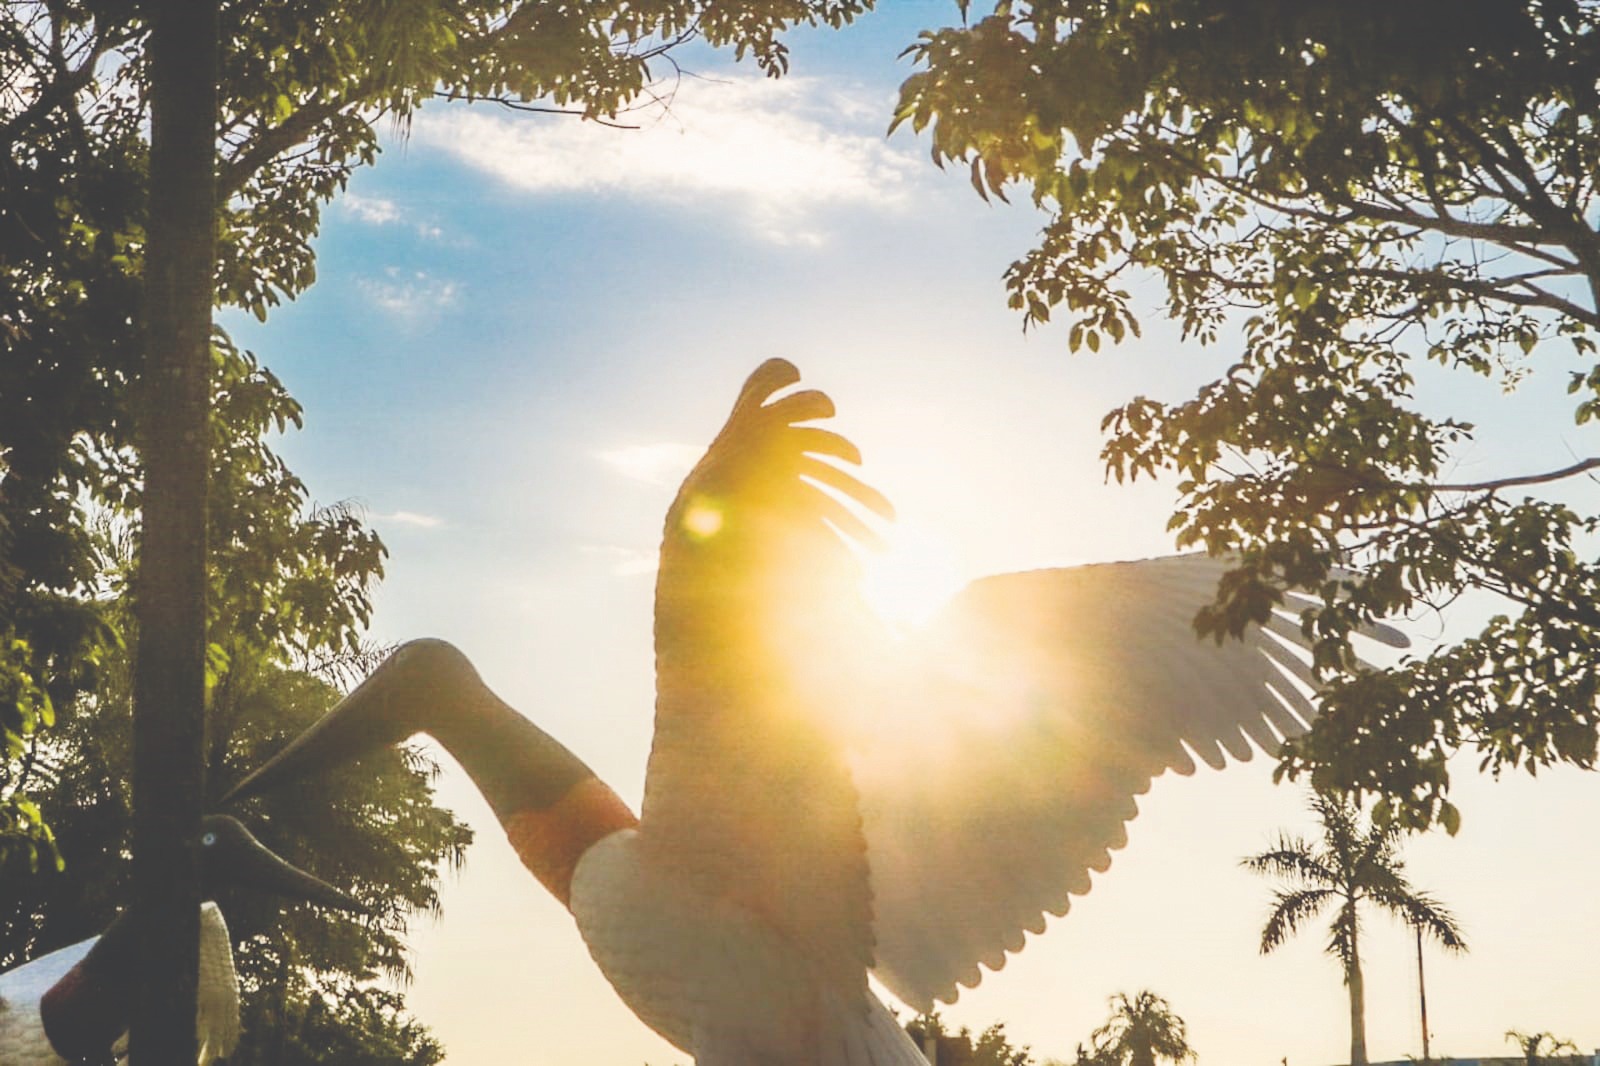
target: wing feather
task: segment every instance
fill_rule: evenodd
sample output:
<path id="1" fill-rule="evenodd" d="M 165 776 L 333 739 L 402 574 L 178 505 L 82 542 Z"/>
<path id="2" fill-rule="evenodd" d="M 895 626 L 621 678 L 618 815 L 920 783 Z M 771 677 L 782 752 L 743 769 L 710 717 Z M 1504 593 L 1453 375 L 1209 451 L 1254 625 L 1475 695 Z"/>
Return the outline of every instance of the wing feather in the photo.
<path id="1" fill-rule="evenodd" d="M 979 982 L 983 967 L 993 971 L 1053 914 L 1062 915 L 1127 841 L 1127 825 L 1137 814 L 1136 800 L 1162 772 L 1192 773 L 1198 761 L 1216 768 L 1277 747 L 1306 728 L 1315 711 L 1308 694 L 1313 682 L 1298 621 L 1283 618 L 1222 644 L 1197 638 L 1191 625 L 1199 608 L 1212 599 L 1226 563 L 1193 555 L 983 578 L 963 591 L 936 621 L 922 654 L 898 674 L 898 683 L 922 729 L 907 731 L 919 739 L 862 752 L 855 762 L 872 864 L 878 978 L 915 1009 L 927 1010 Z"/>

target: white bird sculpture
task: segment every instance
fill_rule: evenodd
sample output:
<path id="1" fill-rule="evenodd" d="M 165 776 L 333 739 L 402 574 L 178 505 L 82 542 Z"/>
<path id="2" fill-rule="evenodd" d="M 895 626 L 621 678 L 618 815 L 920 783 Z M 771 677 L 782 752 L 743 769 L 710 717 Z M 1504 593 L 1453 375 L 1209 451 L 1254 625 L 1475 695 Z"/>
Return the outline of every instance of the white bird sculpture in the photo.
<path id="1" fill-rule="evenodd" d="M 429 639 L 406 644 L 339 705 L 233 791 L 243 796 L 425 731 L 472 775 L 526 866 L 572 914 L 596 962 L 632 1011 L 701 1066 L 925 1066 L 920 1054 L 867 984 L 869 972 L 919 1012 L 997 968 L 1107 866 L 1152 779 L 1167 770 L 1192 773 L 1195 755 L 1215 768 L 1304 730 L 1315 710 L 1300 686 L 1311 672 L 1287 645 L 1304 642 L 1298 624 L 1285 618 L 1221 646 L 1195 639 L 1190 620 L 1213 591 L 1223 565 L 1196 555 L 1006 575 L 979 580 L 957 595 L 920 640 L 896 639 L 863 606 L 852 541 L 875 538 L 860 510 L 890 517 L 888 501 L 837 464 L 861 461 L 847 439 L 807 423 L 834 413 L 822 392 L 777 393 L 800 378 L 792 364 L 770 359 L 748 379 L 724 428 L 686 480 L 668 513 L 656 590 L 656 727 L 639 818 L 576 756 L 493 694 L 455 647 Z"/>
<path id="2" fill-rule="evenodd" d="M 0 975 L 0 1065 L 12 1066 L 111 1066 L 125 1046 L 133 988 L 141 976 L 132 921 L 125 912 L 100 936 L 70 945 Z M 362 905 L 335 888 L 289 865 L 262 845 L 235 819 L 215 814 L 204 819 L 201 840 L 202 868 L 208 881 L 223 881 L 344 910 L 363 911 Z M 201 905 L 197 1009 L 198 1065 L 205 1066 L 232 1053 L 240 1035 L 239 994 L 227 926 L 216 903 L 207 901 Z"/>

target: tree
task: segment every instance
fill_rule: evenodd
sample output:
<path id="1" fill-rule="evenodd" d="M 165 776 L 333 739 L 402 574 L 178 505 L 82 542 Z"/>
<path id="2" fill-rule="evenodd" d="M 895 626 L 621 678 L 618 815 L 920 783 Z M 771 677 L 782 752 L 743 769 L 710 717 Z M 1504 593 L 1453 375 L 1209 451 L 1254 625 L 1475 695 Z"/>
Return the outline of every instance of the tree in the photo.
<path id="1" fill-rule="evenodd" d="M 1003 1023 L 994 1023 L 975 1036 L 969 1027 L 964 1026 L 957 1032 L 949 1032 L 938 1012 L 913 1018 L 904 1028 L 921 1049 L 930 1039 L 935 1043 L 938 1066 L 1033 1066 L 1029 1048 L 1012 1046 Z"/>
<path id="2" fill-rule="evenodd" d="M 348 507 L 310 508 L 305 487 L 266 443 L 270 434 L 298 423 L 299 406 L 251 354 L 218 344 L 211 373 L 208 671 L 209 704 L 205 778 L 222 791 L 324 713 L 339 695 L 324 677 L 361 673 L 370 655 L 359 641 L 382 568 L 383 546 Z M 374 922 L 303 908 L 280 914 L 277 902 L 240 891 L 222 899 L 238 948 L 246 1033 L 234 1066 L 361 1062 L 430 1066 L 442 1053 L 423 1028 L 402 1014 L 402 997 L 364 985 L 377 973 L 408 973 L 403 937 L 409 912 L 436 910 L 439 872 L 460 862 L 471 831 L 432 803 L 432 763 L 411 753 L 387 752 L 366 772 L 311 782 L 292 796 L 267 797 L 242 812 L 274 850 L 345 888 L 379 912 Z M 103 658 L 95 687 L 65 708 L 57 728 L 36 736 L 25 780 L 57 829 L 66 870 L 0 880 L 0 969 L 99 932 L 129 897 L 131 668 L 127 651 L 112 648 Z M 137 568 L 138 468 L 131 452 L 105 456 L 104 482 L 129 486 L 117 506 L 103 505 L 87 529 L 100 567 L 96 592 L 109 629 L 136 637 L 127 602 Z"/>
<path id="3" fill-rule="evenodd" d="M 1564 1052 L 1574 1055 L 1578 1054 L 1578 1048 L 1572 1041 L 1557 1038 L 1549 1032 L 1541 1032 L 1530 1034 L 1513 1029 L 1505 1033 L 1507 1040 L 1517 1045 L 1525 1061 L 1525 1066 L 1543 1066 Z M 1544 1050 L 1547 1041 L 1549 1050 Z"/>
<path id="4" fill-rule="evenodd" d="M 1388 671 L 1348 676 L 1326 696 L 1316 728 L 1288 748 L 1282 771 L 1311 774 L 1313 785 L 1382 792 L 1378 815 L 1456 828 L 1446 759 L 1461 747 L 1476 748 L 1486 769 L 1595 764 L 1600 723 L 1600 567 L 1580 549 L 1600 517 L 1570 504 L 1566 488 L 1600 458 L 1556 456 L 1470 483 L 1445 476 L 1475 430 L 1441 399 L 1425 402 L 1418 375 L 1482 377 L 1511 391 L 1534 375 L 1567 374 L 1577 423 L 1600 414 L 1594 331 L 1600 324 L 1600 90 L 1600 6 L 1578 0 L 1209 3 L 1198 0 L 1037 0 L 996 4 L 992 16 L 924 35 L 910 51 L 921 68 L 905 82 L 895 120 L 929 132 L 936 161 L 967 164 L 980 194 L 999 195 L 1020 184 L 1052 215 L 1041 240 L 1008 270 L 1009 299 L 1030 324 L 1069 315 L 1068 347 L 1093 351 L 1140 332 L 1132 280 L 1150 276 L 1162 285 L 1158 310 L 1194 342 L 1227 350 L 1229 371 L 1181 403 L 1138 397 L 1106 415 L 1105 464 L 1119 480 L 1175 472 L 1180 499 L 1170 524 L 1182 545 L 1236 553 L 1240 562 L 1196 624 L 1216 636 L 1261 620 L 1289 584 L 1320 592 L 1326 605 L 1308 616 L 1319 672 L 1348 667 L 1350 629 L 1361 620 L 1450 603 L 1467 591 L 1493 592 L 1502 609 L 1476 633 Z M 1360 563 L 1368 578 L 1356 588 L 1328 569 L 1335 559 Z"/>
<path id="5" fill-rule="evenodd" d="M 1261 938 L 1261 953 L 1270 953 L 1331 904 L 1336 908 L 1329 930 L 1327 952 L 1340 962 L 1350 1001 L 1351 1066 L 1367 1066 L 1364 1022 L 1365 988 L 1360 957 L 1359 905 L 1367 902 L 1391 913 L 1454 952 L 1467 949 L 1455 918 L 1431 896 L 1414 888 L 1404 876 L 1398 845 L 1403 829 L 1393 821 L 1362 826 L 1361 811 L 1353 802 L 1318 792 L 1309 803 L 1320 823 L 1322 838 L 1317 844 L 1281 833 L 1275 847 L 1240 861 L 1244 868 L 1288 882 L 1277 893 Z"/>
<path id="6" fill-rule="evenodd" d="M 326 0 L 300 5 L 36 2 L 7 5 L 0 21 L 0 141 L 8 200 L 6 258 L 0 265 L 0 363 L 17 356 L 18 378 L 48 384 L 54 410 L 25 389 L 11 395 L 41 446 L 21 478 L 24 492 L 51 501 L 60 517 L 76 518 L 82 481 L 93 481 L 93 450 L 128 443 L 127 411 L 135 410 L 147 507 L 139 608 L 145 645 L 136 652 L 134 776 L 140 809 L 135 851 L 150 977 L 141 987 L 131 1048 L 136 1063 L 192 1059 L 196 880 L 191 848 L 200 810 L 205 662 L 206 365 L 213 302 L 245 307 L 257 313 L 311 284 L 319 209 L 376 150 L 374 115 L 407 116 L 431 94 L 528 101 L 593 118 L 612 116 L 647 89 L 651 63 L 694 36 L 750 54 L 772 75 L 787 68 L 780 31 L 798 22 L 842 25 L 866 7 L 864 0 L 758 0 L 640 5 L 627 0 L 581 5 L 430 0 L 380 11 Z M 62 541 L 55 584 L 80 601 L 91 572 L 75 529 Z M 80 383 L 107 407 L 84 406 L 73 386 Z M 79 437 L 84 421 L 105 430 L 112 440 Z M 127 399 L 137 381 L 143 404 Z"/>
<path id="7" fill-rule="evenodd" d="M 365 919 L 303 907 L 282 911 L 279 902 L 238 889 L 220 899 L 235 941 L 243 1004 L 244 1037 L 231 1066 L 282 1066 L 371 1062 L 429 1066 L 443 1055 L 424 1028 L 403 1013 L 403 997 L 368 985 L 377 974 L 409 975 L 404 938 L 410 913 L 437 911 L 440 873 L 461 862 L 472 832 L 434 802 L 431 782 L 437 768 L 413 752 L 393 751 L 353 772 L 310 783 L 292 795 L 266 797 L 241 813 L 271 848 L 344 889 L 376 910 L 377 919 Z M 129 897 L 128 689 L 126 664 L 112 664 L 96 706 L 65 720 L 40 757 L 50 784 L 40 791 L 66 860 L 65 871 L 0 883 L 0 968 L 100 932 Z M 226 688 L 214 696 L 207 775 L 223 785 L 238 778 L 321 716 L 339 696 L 330 684 L 305 672 L 234 660 Z"/>
<path id="8" fill-rule="evenodd" d="M 128 1058 L 136 1066 L 189 1062 L 198 1052 L 194 1015 L 199 958 L 198 912 L 201 901 L 197 849 L 204 798 L 206 651 L 206 564 L 209 374 L 215 253 L 216 139 L 218 126 L 219 0 L 190 3 L 157 0 L 150 8 L 147 50 L 150 135 L 142 336 L 142 402 L 137 406 L 136 429 L 145 482 L 140 569 L 132 607 L 140 633 L 133 668 L 132 782 L 134 813 L 131 853 L 139 956 L 149 977 L 135 987 Z"/>
<path id="9" fill-rule="evenodd" d="M 1142 990 L 1131 998 L 1123 992 L 1110 997 L 1111 1017 L 1091 1034 L 1089 1048 L 1079 1045 L 1076 1062 L 1090 1066 L 1154 1066 L 1158 1060 L 1170 1060 L 1177 1063 L 1198 1058 L 1187 1042 L 1185 1023 L 1163 998 L 1148 990 Z"/>

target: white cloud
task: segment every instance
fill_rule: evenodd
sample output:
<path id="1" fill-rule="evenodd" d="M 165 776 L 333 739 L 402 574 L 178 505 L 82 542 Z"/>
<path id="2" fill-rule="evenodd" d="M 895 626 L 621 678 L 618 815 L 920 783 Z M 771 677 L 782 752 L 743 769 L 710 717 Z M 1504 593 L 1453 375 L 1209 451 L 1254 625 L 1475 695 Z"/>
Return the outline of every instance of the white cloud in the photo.
<path id="1" fill-rule="evenodd" d="M 413 127 L 413 143 L 441 149 L 514 187 L 535 193 L 608 193 L 734 210 L 762 236 L 783 243 L 819 243 L 823 238 L 819 215 L 824 209 L 844 206 L 898 208 L 919 162 L 907 151 L 891 148 L 881 132 L 888 107 L 876 108 L 813 79 L 743 77 L 727 81 L 685 81 L 665 113 L 644 112 L 644 128 L 624 131 L 570 119 L 530 119 L 456 107 L 419 113 Z"/>
<path id="2" fill-rule="evenodd" d="M 416 221 L 409 218 L 408 211 L 392 200 L 380 197 L 368 197 L 348 192 L 341 196 L 337 202 L 343 211 L 358 221 L 366 224 L 380 226 L 403 223 L 408 224 L 420 237 L 437 240 L 444 235 L 440 226 L 424 221 Z"/>
<path id="3" fill-rule="evenodd" d="M 403 510 L 398 510 L 387 514 L 376 514 L 372 516 L 375 520 L 420 528 L 430 529 L 441 527 L 444 523 L 441 518 L 431 515 Z"/>
<path id="4" fill-rule="evenodd" d="M 657 552 L 647 552 L 636 549 L 607 545 L 587 545 L 580 548 L 583 554 L 609 559 L 611 563 L 610 569 L 612 574 L 619 577 L 628 577 L 653 573 L 658 569 L 659 559 Z"/>
<path id="5" fill-rule="evenodd" d="M 339 203 L 342 209 L 361 222 L 376 225 L 384 225 L 399 221 L 401 217 L 400 209 L 394 201 L 385 198 L 367 197 L 347 192 L 340 198 Z"/>
<path id="6" fill-rule="evenodd" d="M 434 277 L 423 271 L 404 272 L 395 266 L 385 270 L 382 278 L 358 278 L 357 285 L 366 296 L 381 309 L 402 318 L 413 320 L 441 311 L 454 303 L 460 291 L 459 282 Z"/>
<path id="7" fill-rule="evenodd" d="M 595 453 L 596 457 L 614 470 L 632 479 L 666 487 L 675 487 L 691 469 L 705 450 L 702 446 L 673 442 L 659 442 L 607 450 Z"/>

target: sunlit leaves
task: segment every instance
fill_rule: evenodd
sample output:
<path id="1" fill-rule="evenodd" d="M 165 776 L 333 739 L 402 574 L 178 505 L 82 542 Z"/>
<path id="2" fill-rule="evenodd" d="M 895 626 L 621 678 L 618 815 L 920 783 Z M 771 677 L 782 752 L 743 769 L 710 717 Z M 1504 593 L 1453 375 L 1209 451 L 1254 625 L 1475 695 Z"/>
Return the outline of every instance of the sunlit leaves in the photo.
<path id="1" fill-rule="evenodd" d="M 1594 223 L 1600 158 L 1600 8 L 1558 0 L 1530 3 L 1197 3 L 1192 0 L 1067 0 L 1006 5 L 973 25 L 927 33 L 909 52 L 919 69 L 905 82 L 896 118 L 927 136 L 935 161 L 968 166 L 986 195 L 1022 185 L 1052 214 L 1039 241 L 1006 274 L 1010 303 L 1029 325 L 1064 318 L 1067 348 L 1095 352 L 1136 332 L 1134 281 L 1156 278 L 1164 295 L 1157 308 L 1187 339 L 1228 348 L 1232 367 L 1188 401 L 1137 397 L 1105 417 L 1107 473 L 1121 480 L 1175 473 L 1182 500 L 1169 525 L 1180 545 L 1237 553 L 1247 581 L 1267 591 L 1302 581 L 1327 595 L 1318 626 L 1317 666 L 1337 674 L 1349 660 L 1348 632 L 1365 619 L 1448 605 L 1468 590 L 1493 590 L 1515 609 L 1477 636 L 1387 674 L 1357 677 L 1332 693 L 1316 730 L 1296 743 L 1285 771 L 1391 796 L 1391 815 L 1410 824 L 1457 817 L 1447 801 L 1449 753 L 1470 746 L 1489 770 L 1594 763 L 1593 621 L 1582 608 L 1600 589 L 1592 548 L 1593 517 L 1549 504 L 1540 494 L 1570 460 L 1480 484 L 1441 483 L 1474 431 L 1465 420 L 1418 402 L 1415 383 L 1424 360 L 1518 388 L 1554 340 L 1588 362 L 1600 322 L 1600 240 Z M 1236 632 L 1260 605 L 1236 588 L 1200 619 L 1206 632 Z M 1600 372 L 1571 371 L 1572 418 L 1583 424 L 1600 412 Z M 1370 566 L 1374 579 L 1354 592 L 1330 589 L 1328 563 L 1349 557 Z"/>
<path id="2" fill-rule="evenodd" d="M 26 783 L 12 767 L 31 755 L 40 729 L 54 724 L 55 714 L 50 695 L 34 678 L 35 663 L 26 642 L 0 629 L 0 737 L 4 741 L 7 757 L 0 778 L 0 871 L 14 876 L 36 872 L 42 862 L 59 870 L 62 862 L 50 829 L 46 824 L 36 803 L 17 787 Z"/>

